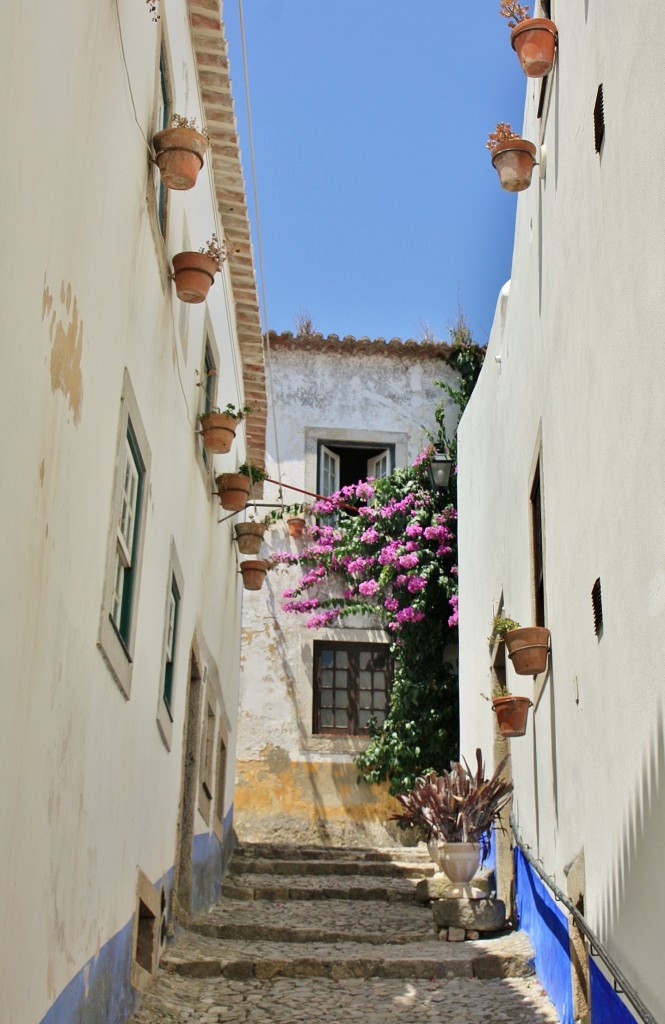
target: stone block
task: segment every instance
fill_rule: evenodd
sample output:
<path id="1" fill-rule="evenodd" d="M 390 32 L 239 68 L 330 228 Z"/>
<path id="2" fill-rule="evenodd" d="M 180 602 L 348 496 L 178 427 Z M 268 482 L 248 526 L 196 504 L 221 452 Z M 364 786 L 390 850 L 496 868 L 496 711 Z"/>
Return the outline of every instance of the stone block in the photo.
<path id="1" fill-rule="evenodd" d="M 460 942 L 465 940 L 465 928 L 453 927 L 448 928 L 448 942 Z"/>
<path id="2" fill-rule="evenodd" d="M 448 930 L 445 928 L 441 928 L 438 933 L 438 937 L 439 941 L 447 941 L 448 939 Z"/>
<path id="3" fill-rule="evenodd" d="M 416 886 L 415 898 L 418 903 L 426 903 L 432 900 L 452 898 L 452 891 L 459 883 L 453 883 L 443 872 L 438 872 L 431 877 L 419 880 Z M 474 877 L 471 884 L 474 888 L 479 889 L 487 896 L 495 889 L 494 872 L 490 869 L 481 869 Z"/>
<path id="4" fill-rule="evenodd" d="M 478 900 L 454 899 L 441 899 L 433 902 L 432 907 L 434 922 L 441 927 L 452 927 L 481 932 L 492 932 L 502 930 L 505 926 L 505 904 L 498 899 L 489 898 Z"/>
<path id="5" fill-rule="evenodd" d="M 466 930 L 466 939 L 470 941 L 480 940 L 480 932 L 476 930 Z"/>
<path id="6" fill-rule="evenodd" d="M 231 980 L 246 980 L 254 977 L 254 963 L 250 960 L 234 960 L 224 965 L 222 971 L 224 977 Z"/>

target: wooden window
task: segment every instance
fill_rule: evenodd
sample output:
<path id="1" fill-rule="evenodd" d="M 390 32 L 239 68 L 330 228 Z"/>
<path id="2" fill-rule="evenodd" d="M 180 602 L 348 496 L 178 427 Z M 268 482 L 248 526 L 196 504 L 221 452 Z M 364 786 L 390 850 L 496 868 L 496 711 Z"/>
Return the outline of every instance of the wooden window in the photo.
<path id="1" fill-rule="evenodd" d="M 170 719 L 173 720 L 172 702 L 173 698 L 173 677 L 180 596 L 175 577 L 172 574 L 167 606 L 167 616 L 165 636 L 163 689 L 163 699 Z"/>
<path id="2" fill-rule="evenodd" d="M 392 661 L 387 644 L 342 643 L 323 641 L 314 641 L 314 711 L 313 732 L 317 734 L 340 735 L 363 735 L 368 733 L 370 720 L 374 719 L 379 726 L 385 718 L 392 675 Z"/>
<path id="3" fill-rule="evenodd" d="M 532 486 L 531 493 L 532 566 L 534 608 L 534 625 L 539 626 L 545 626 L 545 595 L 542 506 L 541 471 L 540 459 L 537 464 Z"/>
<path id="4" fill-rule="evenodd" d="M 155 132 L 168 128 L 171 121 L 171 105 L 169 95 L 169 84 L 166 55 L 163 48 L 160 52 L 159 73 L 155 122 Z M 154 171 L 154 182 L 157 213 L 159 228 L 164 237 L 166 234 L 166 224 L 168 200 L 168 190 L 163 183 L 158 169 L 155 164 Z"/>
<path id="5" fill-rule="evenodd" d="M 143 479 L 145 468 L 141 460 L 135 435 L 129 422 L 125 442 L 118 522 L 112 597 L 111 602 L 111 618 L 124 644 L 128 645 L 131 620 L 134 573 L 134 561 L 133 557 L 139 529 L 140 505 Z"/>
<path id="6" fill-rule="evenodd" d="M 217 388 L 217 370 L 209 338 L 206 336 L 204 356 L 203 374 L 202 399 L 200 413 L 204 415 L 216 408 Z M 202 460 L 207 469 L 211 464 L 211 458 L 208 454 L 201 438 L 200 443 Z"/>
<path id="7" fill-rule="evenodd" d="M 319 441 L 318 460 L 318 488 L 321 495 L 326 496 L 338 491 L 341 487 L 355 484 L 369 477 L 378 478 L 388 476 L 394 467 L 394 446 L 372 445 L 353 443 L 340 443 L 333 441 L 324 443 Z"/>
<path id="8" fill-rule="evenodd" d="M 213 768 L 215 733 L 215 710 L 211 703 L 207 701 L 204 714 L 201 737 L 199 778 L 200 782 L 199 808 L 206 822 L 210 822 L 210 811 L 212 803 L 213 787 Z"/>
<path id="9" fill-rule="evenodd" d="M 224 798 L 226 778 L 226 772 L 227 750 L 224 738 L 221 734 L 221 728 L 217 754 L 216 779 L 215 815 L 219 823 L 223 825 L 224 817 Z"/>

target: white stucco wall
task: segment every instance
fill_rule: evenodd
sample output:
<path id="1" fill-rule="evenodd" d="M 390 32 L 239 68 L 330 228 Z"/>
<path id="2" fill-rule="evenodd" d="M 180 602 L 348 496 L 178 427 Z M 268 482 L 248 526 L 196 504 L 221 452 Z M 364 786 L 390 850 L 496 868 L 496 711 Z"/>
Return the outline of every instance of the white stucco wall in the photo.
<path id="1" fill-rule="evenodd" d="M 70 980 L 133 917 L 138 867 L 156 882 L 174 865 L 182 765 L 182 741 L 190 647 L 206 651 L 221 682 L 214 701 L 232 722 L 228 754 L 233 755 L 238 676 L 240 588 L 230 534 L 218 527 L 219 507 L 201 462 L 196 432 L 206 314 L 220 355 L 220 405 L 243 398 L 228 269 L 216 280 L 207 307 L 190 307 L 186 337 L 180 337 L 181 308 L 168 277 L 168 258 L 182 249 L 186 232 L 197 249 L 216 228 L 210 181 L 205 168 L 193 192 L 170 194 L 166 245 L 159 238 L 148 198 L 152 172 L 142 132 L 151 136 L 161 31 L 169 38 L 174 110 L 202 121 L 184 1 L 161 0 L 161 21 L 154 25 L 143 2 L 119 0 L 117 8 L 128 67 L 123 67 L 115 5 L 73 0 L 63 5 L 10 5 L 1 13 L 0 76 L 14 127 L 9 159 L 0 167 L 0 264 L 4 273 L 0 308 L 3 392 L 0 419 L 5 448 L 2 478 L 3 528 L 1 532 L 3 697 L 0 731 L 2 902 L 0 996 L 3 1020 L 16 1024 L 39 1021 Z M 152 456 L 130 700 L 121 693 L 97 647 L 125 366 L 129 372 Z M 183 571 L 171 750 L 167 749 L 157 728 L 170 549 L 173 542 Z M 242 430 L 232 454 L 217 459 L 217 469 L 231 468 L 245 455 Z M 225 807 L 231 808 L 233 765 L 230 759 Z M 195 831 L 209 831 L 199 815 Z"/>
<path id="2" fill-rule="evenodd" d="M 617 5 L 551 5 L 559 30 L 559 53 L 548 116 L 539 122 L 536 112 L 540 83 L 528 84 L 524 136 L 547 146 L 546 180 L 535 180 L 518 199 L 512 281 L 500 298 L 484 368 L 459 430 L 459 476 L 461 746 L 467 757 L 477 745 L 491 750 L 493 715 L 480 693 L 490 693 L 488 637 L 493 613 L 503 592 L 506 613 L 526 626 L 532 618 L 529 498 L 534 462 L 541 442 L 545 567 L 546 621 L 552 632 L 551 669 L 542 688 L 506 669 L 511 691 L 538 698 L 526 737 L 511 741 L 516 790 L 515 812 L 526 841 L 565 890 L 565 868 L 583 848 L 586 862 L 586 914 L 657 1018 L 665 1014 L 659 934 L 665 901 L 656 873 L 665 821 L 664 690 L 659 665 L 665 629 L 665 550 L 663 526 L 665 440 L 661 394 L 665 374 L 662 229 L 665 213 L 665 188 L 659 170 L 665 150 L 661 134 L 653 131 L 665 110 L 658 72 L 663 63 L 657 39 L 665 14 L 653 7 L 649 31 L 625 18 Z M 594 151 L 593 106 L 599 83 L 604 87 L 606 131 L 601 155 Z M 601 639 L 595 637 L 590 590 L 600 576 L 605 627 Z"/>
<path id="3" fill-rule="evenodd" d="M 358 784 L 353 758 L 368 742 L 360 737 L 313 736 L 312 685 L 313 640 L 388 642 L 382 629 L 367 629 L 363 620 L 346 629 L 306 629 L 303 617 L 281 611 L 281 592 L 298 578 L 298 570 L 282 567 L 269 573 L 262 591 L 244 594 L 236 823 L 240 838 L 253 838 L 366 844 L 392 842 L 384 826 L 394 807 L 383 789 Z M 434 409 L 445 396 L 434 380 L 454 381 L 454 374 L 440 352 L 396 343 L 275 344 L 271 346 L 274 414 L 268 421 L 267 468 L 270 477 L 287 483 L 308 491 L 317 492 L 317 441 L 354 441 L 379 447 L 394 443 L 396 466 L 410 465 L 427 441 L 425 430 L 436 431 Z M 302 549 L 303 541 L 290 538 L 283 522 L 267 532 L 262 553 Z M 284 503 L 313 501 L 284 486 Z M 277 487 L 265 484 L 265 501 L 279 503 Z M 456 409 L 451 405 L 446 424 L 452 433 L 456 420 Z M 271 506 L 257 508 L 254 516 L 260 519 Z"/>

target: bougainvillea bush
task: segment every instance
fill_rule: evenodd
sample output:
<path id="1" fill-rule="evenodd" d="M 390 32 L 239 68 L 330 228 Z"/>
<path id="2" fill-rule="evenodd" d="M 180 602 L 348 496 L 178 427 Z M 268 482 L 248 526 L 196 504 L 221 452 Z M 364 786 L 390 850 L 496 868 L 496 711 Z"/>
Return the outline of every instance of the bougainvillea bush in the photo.
<path id="1" fill-rule="evenodd" d="M 439 772 L 458 754 L 458 690 L 455 660 L 457 645 L 456 492 L 454 472 L 446 492 L 434 493 L 429 482 L 428 467 L 436 446 L 444 446 L 455 459 L 455 442 L 445 437 L 444 402 L 435 410 L 440 432 L 421 453 L 412 467 L 394 470 L 387 478 L 361 481 L 315 503 L 311 509 L 319 524 L 309 528 L 309 540 L 298 557 L 287 553 L 275 557 L 279 561 L 298 566 L 302 573 L 295 586 L 283 590 L 283 610 L 304 615 L 310 628 L 342 626 L 350 615 L 370 616 L 388 631 L 395 665 L 387 715 L 382 726 L 370 726 L 370 743 L 356 761 L 363 778 L 374 783 L 388 779 L 393 793 L 412 788 L 416 778 L 432 770 Z M 454 337 L 453 360 L 461 379 L 456 390 L 441 382 L 442 389 L 463 409 L 482 364 L 482 350 L 473 344 L 466 328 L 464 335 Z"/>

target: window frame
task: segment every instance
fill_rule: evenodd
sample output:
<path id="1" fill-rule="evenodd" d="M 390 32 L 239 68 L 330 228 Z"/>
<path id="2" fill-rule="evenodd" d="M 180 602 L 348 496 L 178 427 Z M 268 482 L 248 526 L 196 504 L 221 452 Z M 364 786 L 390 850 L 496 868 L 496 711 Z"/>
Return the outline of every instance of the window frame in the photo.
<path id="1" fill-rule="evenodd" d="M 379 651 L 387 656 L 386 666 L 384 670 L 386 678 L 384 709 L 369 708 L 373 712 L 380 709 L 387 715 L 394 670 L 394 662 L 391 656 L 389 643 L 355 641 L 315 640 L 313 644 L 312 671 L 312 732 L 314 736 L 333 737 L 369 737 L 369 728 L 359 726 L 360 711 L 369 709 L 360 709 L 359 665 L 358 660 L 360 653 L 368 650 Z M 322 726 L 321 721 L 322 703 L 321 656 L 325 650 L 342 653 L 346 652 L 348 657 L 347 680 L 346 690 L 347 694 L 347 728 Z M 370 686 L 370 693 L 375 693 L 374 689 Z M 355 666 L 351 663 L 355 658 Z"/>
<path id="2" fill-rule="evenodd" d="M 171 118 L 173 110 L 173 92 L 171 84 L 170 65 L 165 40 L 162 36 L 157 65 L 157 76 L 155 94 L 155 110 L 153 120 L 154 129 L 153 135 L 159 131 L 170 127 Z M 168 218 L 169 196 L 169 189 L 164 186 L 156 162 L 153 166 L 153 184 L 156 221 L 159 232 L 164 240 L 166 240 Z"/>
<path id="3" fill-rule="evenodd" d="M 210 824 L 211 809 L 213 804 L 214 782 L 215 778 L 214 773 L 215 745 L 217 725 L 217 710 L 214 696 L 206 689 L 204 696 L 201 726 L 199 768 L 199 810 L 206 823 Z"/>
<path id="4" fill-rule="evenodd" d="M 166 747 L 170 752 L 172 744 L 173 725 L 179 678 L 178 662 L 181 646 L 183 600 L 184 590 L 184 578 L 173 537 L 170 544 L 164 615 L 164 625 L 159 676 L 159 687 L 156 716 L 156 722 L 162 739 Z M 170 612 L 175 595 L 175 615 L 171 648 L 169 651 L 169 636 L 171 620 Z M 166 699 L 167 684 L 170 700 Z"/>
<path id="5" fill-rule="evenodd" d="M 138 616 L 142 562 L 145 543 L 151 459 L 151 452 L 128 371 L 125 367 L 122 388 L 110 511 L 104 580 L 97 645 L 115 681 L 126 699 L 130 698 Z M 132 555 L 131 592 L 123 637 L 118 629 L 112 613 L 117 562 L 118 538 L 123 496 L 127 441 L 130 430 L 143 467 L 143 475 L 135 522 Z"/>
<path id="6" fill-rule="evenodd" d="M 375 441 L 352 441 L 318 438 L 317 443 L 317 470 L 316 474 L 318 493 L 325 497 L 340 489 L 342 470 L 342 456 L 334 449 L 363 450 L 376 453 L 366 458 L 367 470 L 366 477 L 373 475 L 371 471 L 371 464 L 380 459 L 388 458 L 388 469 L 386 475 L 390 474 L 396 465 L 395 456 L 395 442 Z M 326 475 L 326 459 L 333 463 L 337 486 L 331 490 L 327 490 Z"/>

